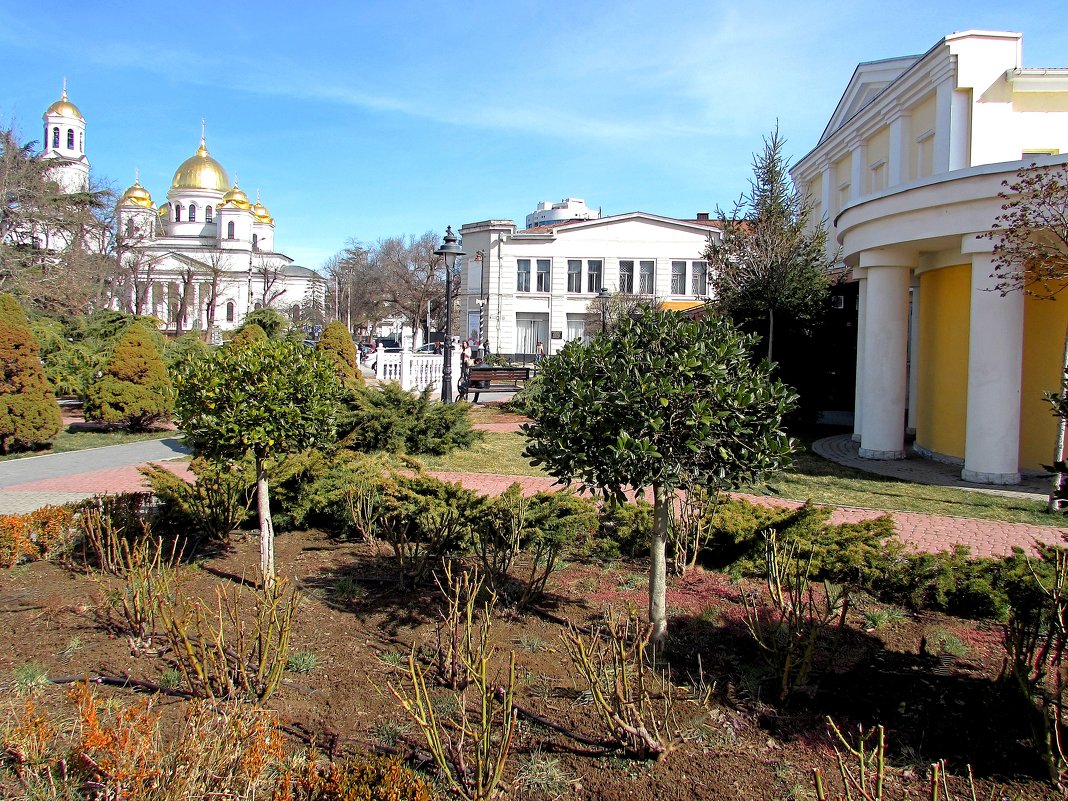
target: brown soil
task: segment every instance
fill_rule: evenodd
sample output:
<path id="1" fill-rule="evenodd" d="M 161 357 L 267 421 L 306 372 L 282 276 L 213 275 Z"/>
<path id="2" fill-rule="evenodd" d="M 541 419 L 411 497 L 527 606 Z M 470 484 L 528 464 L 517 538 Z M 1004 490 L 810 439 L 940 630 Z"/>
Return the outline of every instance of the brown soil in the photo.
<path id="1" fill-rule="evenodd" d="M 664 801 L 699 799 L 812 799 L 811 770 L 817 766 L 834 786 L 835 760 L 826 724 L 828 714 L 844 726 L 885 724 L 891 764 L 889 799 L 926 797 L 922 777 L 931 761 L 944 757 L 957 775 L 973 764 L 983 799 L 997 786 L 1008 786 L 1007 799 L 1051 799 L 1059 797 L 1040 779 L 1042 768 L 1030 749 L 1021 708 L 1007 700 L 995 680 L 1001 667 L 1000 627 L 941 617 L 905 616 L 876 630 L 864 630 L 864 612 L 880 607 L 864 598 L 853 607 L 846 630 L 820 656 L 815 687 L 779 705 L 772 685 L 756 682 L 762 663 L 743 624 L 742 592 L 757 592 L 757 585 L 733 582 L 722 574 L 698 571 L 672 580 L 669 592 L 672 676 L 683 685 L 701 675 L 715 686 L 713 705 L 695 738 L 658 763 L 642 763 L 606 755 L 524 721 L 517 737 L 510 770 L 520 769 L 535 751 L 556 757 L 565 773 L 554 791 L 541 792 L 514 782 L 510 798 L 641 799 Z M 434 589 L 399 591 L 391 579 L 391 562 L 358 544 L 334 541 L 314 532 L 282 534 L 277 538 L 277 564 L 307 595 L 298 613 L 292 649 L 312 651 L 319 659 L 311 674 L 288 673 L 283 688 L 269 703 L 284 719 L 318 735 L 319 743 L 392 745 L 405 751 L 426 746 L 386 689 L 404 680 L 404 670 L 394 666 L 414 648 L 432 655 L 439 594 Z M 158 681 L 169 664 L 165 658 L 133 657 L 124 637 L 108 632 L 103 593 L 95 579 L 51 563 L 36 563 L 0 573 L 0 686 L 21 666 L 37 662 L 53 677 L 100 673 Z M 600 622 L 606 609 L 644 608 L 645 581 L 638 564 L 569 565 L 554 577 L 542 613 L 495 618 L 494 639 L 503 652 L 516 652 L 517 702 L 558 724 L 593 738 L 602 737 L 561 644 L 562 618 L 581 626 Z M 239 538 L 231 551 L 183 569 L 186 592 L 206 598 L 256 572 L 256 542 Z M 940 633 L 950 633 L 966 645 L 966 655 L 946 660 L 924 652 Z M 331 590 L 341 578 L 360 581 L 356 599 L 340 600 Z M 62 687 L 45 690 L 49 703 L 64 706 Z M 130 698 L 130 690 L 102 689 L 103 693 Z"/>

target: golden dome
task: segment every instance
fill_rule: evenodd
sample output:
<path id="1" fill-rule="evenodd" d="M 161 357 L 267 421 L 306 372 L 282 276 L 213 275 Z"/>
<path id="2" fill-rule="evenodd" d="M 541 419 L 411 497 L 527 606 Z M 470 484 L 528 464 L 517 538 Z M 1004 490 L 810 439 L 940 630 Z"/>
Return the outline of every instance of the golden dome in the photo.
<path id="1" fill-rule="evenodd" d="M 170 212 L 169 204 L 160 204 L 158 213 L 161 218 L 165 218 L 169 216 Z"/>
<path id="2" fill-rule="evenodd" d="M 252 211 L 259 222 L 270 224 L 274 222 L 268 210 L 261 202 L 257 201 L 252 207 Z"/>
<path id="3" fill-rule="evenodd" d="M 154 206 L 150 193 L 135 179 L 135 184 L 129 187 L 119 199 L 118 206 L 129 205 L 138 206 L 144 208 L 153 208 Z"/>
<path id="4" fill-rule="evenodd" d="M 207 189 L 221 191 L 225 191 L 229 184 L 228 175 L 222 166 L 213 158 L 209 154 L 202 139 L 200 146 L 197 150 L 195 155 L 185 160 L 179 167 L 174 176 L 171 188 L 194 189 Z"/>
<path id="5" fill-rule="evenodd" d="M 76 118 L 84 122 L 84 118 L 78 108 L 68 100 L 66 90 L 64 87 L 61 99 L 57 100 L 47 108 L 46 115 L 53 114 L 57 114 Z"/>
<path id="6" fill-rule="evenodd" d="M 223 197 L 220 206 L 229 205 L 242 210 L 250 210 L 251 208 L 247 195 L 235 184 Z"/>

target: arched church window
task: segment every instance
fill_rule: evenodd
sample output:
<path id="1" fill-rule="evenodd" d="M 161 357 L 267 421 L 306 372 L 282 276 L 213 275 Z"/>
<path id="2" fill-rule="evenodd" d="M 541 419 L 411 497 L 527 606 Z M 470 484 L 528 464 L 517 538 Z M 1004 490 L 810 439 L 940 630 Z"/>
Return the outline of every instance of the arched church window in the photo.
<path id="1" fill-rule="evenodd" d="M 74 134 L 74 129 L 68 129 L 67 134 L 67 149 L 73 150 L 75 145 Z"/>
<path id="2" fill-rule="evenodd" d="M 188 211 L 188 222 L 196 222 L 196 204 L 190 204 Z"/>
<path id="3" fill-rule="evenodd" d="M 262 303 L 257 301 L 254 305 L 254 310 L 259 310 L 264 307 Z"/>
<path id="4" fill-rule="evenodd" d="M 233 322 L 235 318 L 235 304 L 231 301 L 226 304 L 226 320 L 229 322 Z"/>
<path id="5" fill-rule="evenodd" d="M 235 239 L 235 224 L 233 221 L 229 221 L 227 229 L 227 235 L 228 239 Z"/>
<path id="6" fill-rule="evenodd" d="M 254 250 L 258 249 L 258 235 L 254 233 L 252 237 L 252 249 Z"/>
<path id="7" fill-rule="evenodd" d="M 84 152 L 84 134 L 80 133 L 79 136 L 79 152 L 82 153 Z"/>
<path id="8" fill-rule="evenodd" d="M 54 127 L 52 131 L 52 147 L 57 149 L 60 145 L 60 130 L 58 127 Z"/>
<path id="9" fill-rule="evenodd" d="M 181 215 L 182 209 L 181 204 L 176 203 L 174 206 L 174 222 L 181 222 Z"/>
<path id="10" fill-rule="evenodd" d="M 205 213 L 205 220 L 208 224 L 213 222 L 213 208 L 211 205 L 207 205 Z"/>

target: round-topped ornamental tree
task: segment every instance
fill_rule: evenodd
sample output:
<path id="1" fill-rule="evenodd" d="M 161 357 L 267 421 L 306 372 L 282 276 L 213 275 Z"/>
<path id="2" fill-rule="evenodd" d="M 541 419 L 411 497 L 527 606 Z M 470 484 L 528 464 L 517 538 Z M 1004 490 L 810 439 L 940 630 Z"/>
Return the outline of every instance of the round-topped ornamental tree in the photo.
<path id="1" fill-rule="evenodd" d="M 322 332 L 317 348 L 325 354 L 330 360 L 343 384 L 347 386 L 363 383 L 362 374 L 359 369 L 355 346 L 347 327 L 341 321 L 335 321 L 328 324 Z"/>
<path id="2" fill-rule="evenodd" d="M 757 481 L 786 464 L 793 444 L 781 427 L 782 418 L 796 403 L 796 394 L 770 376 L 770 363 L 752 359 L 755 337 L 740 334 L 726 319 L 693 320 L 681 314 L 647 309 L 619 320 L 588 343 L 575 341 L 540 364 L 540 395 L 529 413 L 534 422 L 523 428 L 529 440 L 525 454 L 567 485 L 573 483 L 623 502 L 626 491 L 653 492 L 654 528 L 650 549 L 649 615 L 654 643 L 661 647 L 666 640 L 666 548 L 676 491 L 697 487 L 719 492 Z"/>
<path id="3" fill-rule="evenodd" d="M 331 363 L 322 354 L 292 340 L 253 340 L 240 347 L 220 347 L 209 357 L 190 360 L 180 365 L 176 375 L 177 397 L 174 413 L 185 438 L 197 454 L 217 459 L 238 460 L 251 453 L 255 463 L 260 539 L 260 572 L 265 587 L 274 584 L 274 533 L 271 519 L 266 461 L 330 443 L 335 437 L 335 415 L 340 385 Z"/>

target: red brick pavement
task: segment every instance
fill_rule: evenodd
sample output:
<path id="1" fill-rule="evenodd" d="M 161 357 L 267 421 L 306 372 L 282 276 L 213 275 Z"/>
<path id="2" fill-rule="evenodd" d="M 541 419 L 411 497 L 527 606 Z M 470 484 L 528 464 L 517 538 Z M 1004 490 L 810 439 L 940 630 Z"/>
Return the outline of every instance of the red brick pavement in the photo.
<path id="1" fill-rule="evenodd" d="M 917 551 L 933 552 L 949 548 L 958 543 L 969 547 L 975 555 L 990 556 L 1009 554 L 1014 546 L 1032 550 L 1035 541 L 1060 545 L 1068 531 L 1060 528 L 906 512 L 892 512 L 900 540 Z M 25 483 L 5 488 L 14 492 L 67 492 L 112 493 L 142 490 L 147 486 L 135 467 L 123 467 L 84 473 L 67 477 Z M 478 473 L 435 472 L 436 476 L 444 480 L 455 482 L 484 494 L 498 494 L 517 481 L 526 495 L 557 487 L 552 479 L 546 477 L 514 476 Z M 833 523 L 856 522 L 877 517 L 888 512 L 854 508 L 836 508 L 831 517 Z M 741 495 L 749 501 L 769 505 L 797 507 L 799 502 L 760 496 Z M 186 462 L 165 461 L 157 463 L 186 479 L 191 477 Z"/>

